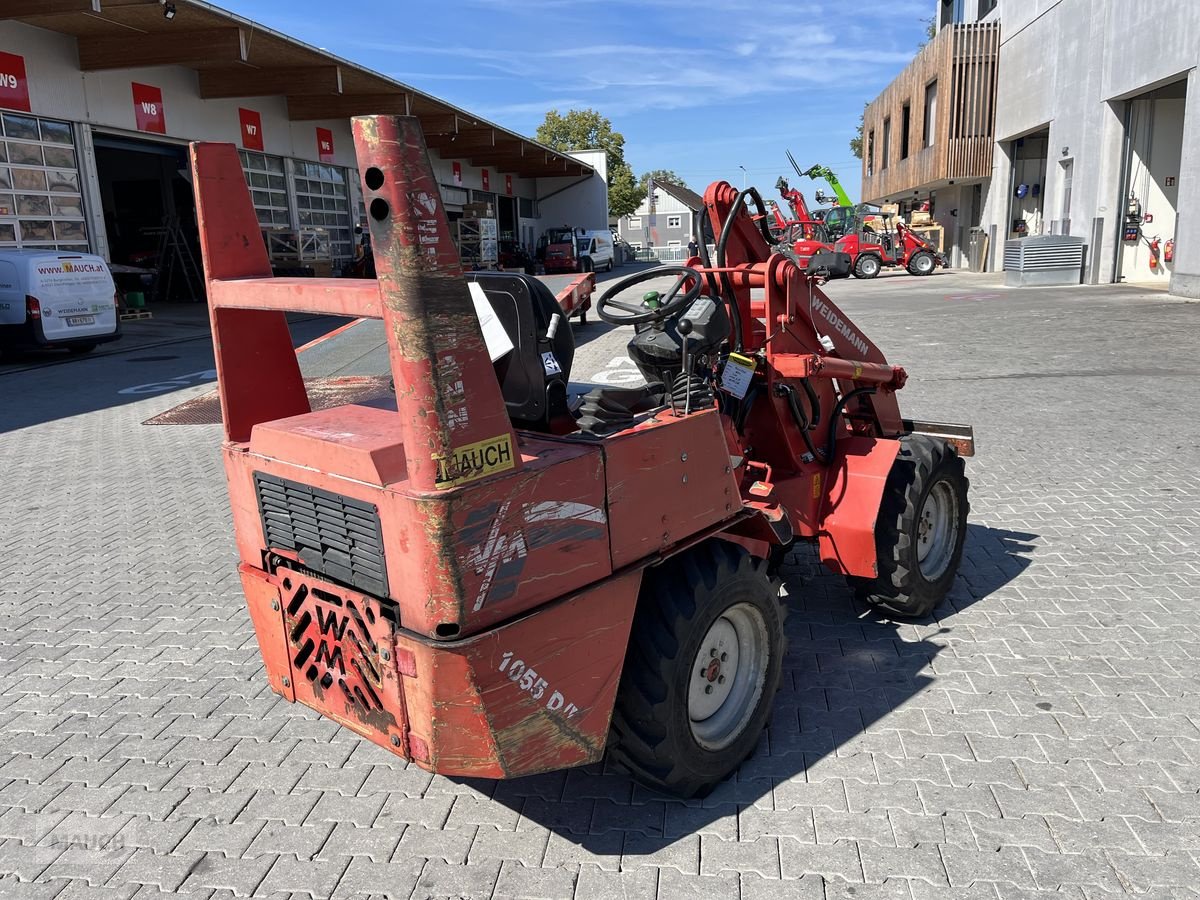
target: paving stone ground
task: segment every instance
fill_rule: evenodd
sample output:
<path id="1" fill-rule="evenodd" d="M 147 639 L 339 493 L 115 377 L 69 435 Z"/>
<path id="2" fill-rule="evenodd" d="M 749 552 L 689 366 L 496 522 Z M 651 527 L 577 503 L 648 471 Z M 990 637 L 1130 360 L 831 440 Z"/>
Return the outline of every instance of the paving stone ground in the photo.
<path id="1" fill-rule="evenodd" d="M 685 803 L 656 796 L 602 765 L 510 782 L 460 781 L 434 777 L 268 691 L 240 591 L 215 427 L 147 427 L 140 422 L 211 387 L 211 350 L 197 341 L 40 368 L 0 367 L 0 898 L 74 898 L 579 898 L 1072 898 L 1200 896 L 1200 305 L 1126 287 L 1007 291 L 990 278 L 945 274 L 835 283 L 828 291 L 911 377 L 901 405 L 912 416 L 975 423 L 980 455 L 969 462 L 973 507 L 964 563 L 950 598 L 928 621 L 897 623 L 855 604 L 844 584 L 797 551 L 787 570 L 789 654 L 772 722 L 755 755 L 707 799 Z M 611 370 L 626 337 L 597 323 L 579 329 L 578 374 Z M 298 344 L 319 331 L 320 322 L 297 327 Z"/>

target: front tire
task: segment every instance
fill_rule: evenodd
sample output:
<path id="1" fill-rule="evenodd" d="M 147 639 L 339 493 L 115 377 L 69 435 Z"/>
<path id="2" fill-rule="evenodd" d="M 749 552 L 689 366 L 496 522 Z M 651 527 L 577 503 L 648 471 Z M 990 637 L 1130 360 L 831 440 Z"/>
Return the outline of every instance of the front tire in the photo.
<path id="1" fill-rule="evenodd" d="M 907 267 L 908 272 L 912 275 L 917 276 L 927 276 L 933 273 L 936 266 L 936 261 L 934 257 L 931 253 L 924 251 L 919 251 L 910 258 Z"/>
<path id="2" fill-rule="evenodd" d="M 630 643 L 613 714 L 611 759 L 647 786 L 684 798 L 707 794 L 753 752 L 769 716 L 780 681 L 786 642 L 783 632 L 785 610 L 779 599 L 778 583 L 767 575 L 765 560 L 752 558 L 742 547 L 713 539 L 646 572 L 633 623 Z"/>
<path id="3" fill-rule="evenodd" d="M 961 559 L 967 527 L 969 481 L 965 474 L 963 461 L 949 444 L 923 435 L 910 435 L 901 439 L 901 447 L 886 483 L 875 530 L 878 574 L 875 579 L 852 579 L 858 598 L 902 616 L 920 618 L 930 615 L 950 591 Z"/>
<path id="4" fill-rule="evenodd" d="M 861 279 L 873 279 L 880 273 L 881 265 L 879 258 L 870 254 L 863 254 L 856 260 L 853 271 L 854 276 Z"/>

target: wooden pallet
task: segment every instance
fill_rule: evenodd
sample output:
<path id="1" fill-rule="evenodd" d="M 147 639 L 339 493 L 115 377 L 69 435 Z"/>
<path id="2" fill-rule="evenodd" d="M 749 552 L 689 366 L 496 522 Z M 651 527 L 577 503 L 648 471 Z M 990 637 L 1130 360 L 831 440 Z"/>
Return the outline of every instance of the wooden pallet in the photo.
<path id="1" fill-rule="evenodd" d="M 149 319 L 152 318 L 152 313 L 147 310 L 124 310 L 119 313 L 119 319 L 123 321 Z"/>

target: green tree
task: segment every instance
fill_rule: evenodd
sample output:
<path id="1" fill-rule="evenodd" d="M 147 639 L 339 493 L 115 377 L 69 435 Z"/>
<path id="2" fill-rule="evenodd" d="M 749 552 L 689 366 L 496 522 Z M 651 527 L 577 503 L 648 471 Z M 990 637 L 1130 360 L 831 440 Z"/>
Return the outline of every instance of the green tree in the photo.
<path id="1" fill-rule="evenodd" d="M 924 27 L 924 39 L 919 45 L 919 49 L 923 48 L 936 36 L 938 31 L 936 15 L 932 15 L 927 19 L 921 20 Z"/>
<path id="2" fill-rule="evenodd" d="M 850 149 L 854 156 L 861 160 L 863 152 L 863 134 L 865 111 L 869 104 L 864 102 L 863 113 L 860 113 L 860 119 L 856 129 L 855 136 L 849 140 L 849 145 Z"/>
<path id="3" fill-rule="evenodd" d="M 651 178 L 657 183 L 668 183 L 684 187 L 688 187 L 686 181 L 676 173 L 671 170 L 661 169 L 657 169 L 644 173 L 638 181 L 638 187 L 643 197 L 648 189 L 648 183 Z"/>
<path id="4" fill-rule="evenodd" d="M 623 155 L 624 136 L 613 129 L 611 121 L 593 109 L 569 110 L 564 116 L 555 109 L 547 112 L 544 120 L 535 133 L 536 140 L 559 151 L 573 151 L 603 148 L 607 155 L 609 200 L 609 215 L 615 217 L 625 216 L 636 210 L 639 203 L 634 175 Z"/>

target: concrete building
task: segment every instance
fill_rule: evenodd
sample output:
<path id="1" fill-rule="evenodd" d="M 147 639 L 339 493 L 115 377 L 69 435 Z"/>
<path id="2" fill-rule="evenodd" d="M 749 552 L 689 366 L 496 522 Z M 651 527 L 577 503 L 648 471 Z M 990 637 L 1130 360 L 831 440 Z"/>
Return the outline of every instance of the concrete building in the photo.
<path id="1" fill-rule="evenodd" d="M 617 227 L 619 235 L 637 250 L 656 248 L 670 251 L 670 255 L 684 251 L 693 234 L 693 218 L 703 206 L 703 198 L 689 188 L 665 182 L 655 182 L 655 210 L 651 215 L 649 197 L 644 198 L 635 213 L 619 218 Z"/>
<path id="2" fill-rule="evenodd" d="M 938 40 L 1000 23 L 990 161 L 975 172 L 978 207 L 933 185 L 935 218 L 950 221 L 963 246 L 973 225 L 989 237 L 986 267 L 995 271 L 1002 266 L 1004 241 L 1037 234 L 1071 234 L 1086 243 L 1083 282 L 1159 282 L 1179 295 L 1200 297 L 1200 219 L 1195 212 L 1200 196 L 1200 10 L 1192 0 L 1151 0 L 1135 5 L 1109 0 L 937 0 Z M 864 197 L 875 200 L 892 199 L 926 190 L 918 176 L 884 184 L 873 179 L 868 132 L 864 129 Z M 872 109 L 921 66 L 921 54 L 872 105 Z M 874 122 L 878 141 L 884 120 L 869 117 Z M 966 262 L 962 252 L 952 256 L 957 265 Z"/>
<path id="3" fill-rule="evenodd" d="M 533 245 L 544 226 L 568 217 L 583 228 L 605 228 L 607 204 L 603 153 L 562 154 L 415 89 L 197 0 L 5 0 L 0 12 L 0 247 L 43 247 L 96 252 L 119 264 L 141 259 L 154 250 L 164 221 L 178 222 L 187 240 L 194 241 L 193 205 L 186 164 L 186 143 L 192 139 L 237 143 L 263 229 L 325 230 L 335 269 L 354 255 L 355 227 L 362 218 L 360 188 L 349 118 L 363 113 L 410 114 L 420 117 L 448 214 L 456 219 L 467 202 L 488 201 L 497 213 L 499 237 Z"/>

